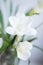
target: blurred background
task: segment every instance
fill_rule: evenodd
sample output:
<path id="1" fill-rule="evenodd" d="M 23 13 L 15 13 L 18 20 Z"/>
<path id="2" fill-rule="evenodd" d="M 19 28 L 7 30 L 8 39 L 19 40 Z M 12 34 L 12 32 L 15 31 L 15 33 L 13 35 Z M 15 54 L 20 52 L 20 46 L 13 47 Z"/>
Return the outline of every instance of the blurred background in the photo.
<path id="1" fill-rule="evenodd" d="M 8 19 L 9 16 L 14 15 L 15 15 L 16 10 L 18 7 L 18 13 L 25 13 L 36 6 L 37 2 L 37 0 L 0 0 L 0 10 L 1 10 L 3 15 L 4 27 L 7 27 Z M 43 52 L 42 52 L 38 49 L 37 48 L 33 48 L 32 50 L 32 54 L 30 59 L 31 61 L 30 65 L 43 65 Z M 37 33 L 38 31 L 37 36 L 38 39 L 32 42 L 32 44 L 34 44 L 42 48 L 43 48 L 43 25 L 42 25 L 38 28 L 37 29 Z M 38 26 L 39 25 L 41 25 L 39 24 L 43 22 L 43 11 L 40 15 L 34 16 L 33 17 L 33 22 L 32 20 L 33 24 L 32 25 L 34 28 Z M 20 61 L 21 65 L 27 65 L 27 60 L 26 62 Z M 1 43 L 1 39 L 0 41 Z"/>

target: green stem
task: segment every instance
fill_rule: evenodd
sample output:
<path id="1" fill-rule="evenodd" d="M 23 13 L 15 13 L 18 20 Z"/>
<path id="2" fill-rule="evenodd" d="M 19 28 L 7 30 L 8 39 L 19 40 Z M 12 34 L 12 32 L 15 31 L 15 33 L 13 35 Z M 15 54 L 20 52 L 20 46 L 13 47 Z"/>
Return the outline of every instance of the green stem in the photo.
<path id="1" fill-rule="evenodd" d="M 30 65 L 30 60 L 28 60 L 28 65 Z"/>
<path id="2" fill-rule="evenodd" d="M 42 51 L 43 51 L 43 49 L 36 45 L 33 45 L 33 47 L 34 47 Z"/>
<path id="3" fill-rule="evenodd" d="M 10 48 L 10 46 L 12 46 L 17 36 L 16 34 L 13 39 L 12 39 L 10 43 L 7 47 L 6 49 Z"/>
<path id="4" fill-rule="evenodd" d="M 18 61 L 17 52 L 15 47 L 14 54 L 14 65 L 18 65 L 19 62 Z"/>

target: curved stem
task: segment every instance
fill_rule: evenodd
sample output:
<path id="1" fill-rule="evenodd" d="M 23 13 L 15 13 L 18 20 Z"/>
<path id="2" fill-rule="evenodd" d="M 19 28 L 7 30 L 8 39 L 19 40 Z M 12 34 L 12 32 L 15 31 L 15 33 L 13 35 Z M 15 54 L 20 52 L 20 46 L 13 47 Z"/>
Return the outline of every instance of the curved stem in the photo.
<path id="1" fill-rule="evenodd" d="M 28 65 L 30 65 L 30 60 L 28 60 Z"/>
<path id="2" fill-rule="evenodd" d="M 41 23 L 36 27 L 34 28 L 37 29 L 42 25 L 43 25 L 43 22 Z"/>
<path id="3" fill-rule="evenodd" d="M 34 45 L 32 46 L 42 51 L 43 53 L 43 49 L 36 45 Z"/>

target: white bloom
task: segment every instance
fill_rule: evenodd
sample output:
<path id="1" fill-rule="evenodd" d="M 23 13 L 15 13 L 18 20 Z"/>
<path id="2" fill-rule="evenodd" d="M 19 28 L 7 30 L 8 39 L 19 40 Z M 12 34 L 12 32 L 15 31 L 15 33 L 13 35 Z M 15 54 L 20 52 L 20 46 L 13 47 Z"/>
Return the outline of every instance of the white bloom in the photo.
<path id="1" fill-rule="evenodd" d="M 21 35 L 19 36 L 24 35 L 30 35 L 28 36 L 35 35 L 36 34 L 36 30 L 31 27 L 31 17 L 23 15 L 20 16 L 18 15 L 14 16 L 10 16 L 9 18 L 9 21 L 11 26 L 8 26 L 6 29 L 6 31 L 8 34 L 15 35 L 17 34 L 18 36 Z"/>
<path id="2" fill-rule="evenodd" d="M 32 44 L 29 42 L 25 41 L 23 42 L 19 42 L 17 48 L 17 52 L 18 58 L 22 59 L 23 60 L 28 60 L 30 58 L 31 54 Z"/>
<path id="3" fill-rule="evenodd" d="M 0 49 L 2 47 L 3 43 L 3 39 L 1 37 L 0 39 Z"/>

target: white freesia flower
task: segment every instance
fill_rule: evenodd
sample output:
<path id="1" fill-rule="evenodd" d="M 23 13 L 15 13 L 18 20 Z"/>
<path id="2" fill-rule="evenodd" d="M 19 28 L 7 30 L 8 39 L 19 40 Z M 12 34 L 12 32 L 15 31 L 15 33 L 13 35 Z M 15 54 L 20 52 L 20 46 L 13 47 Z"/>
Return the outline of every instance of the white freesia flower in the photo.
<path id="1" fill-rule="evenodd" d="M 3 39 L 1 37 L 0 39 L 0 49 L 2 47 L 3 43 Z"/>
<path id="2" fill-rule="evenodd" d="M 29 42 L 25 41 L 23 42 L 19 42 L 17 48 L 17 55 L 19 59 L 24 60 L 28 60 L 30 58 L 31 54 L 32 44 Z"/>
<path id="3" fill-rule="evenodd" d="M 8 26 L 6 29 L 6 31 L 8 34 L 15 35 L 17 34 L 18 36 L 21 35 L 19 36 L 24 35 L 30 35 L 28 36 L 35 35 L 36 34 L 36 30 L 31 27 L 31 17 L 23 15 L 20 16 L 18 15 L 14 16 L 10 16 L 9 18 L 9 21 L 11 26 Z"/>

